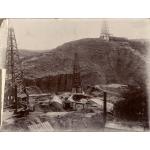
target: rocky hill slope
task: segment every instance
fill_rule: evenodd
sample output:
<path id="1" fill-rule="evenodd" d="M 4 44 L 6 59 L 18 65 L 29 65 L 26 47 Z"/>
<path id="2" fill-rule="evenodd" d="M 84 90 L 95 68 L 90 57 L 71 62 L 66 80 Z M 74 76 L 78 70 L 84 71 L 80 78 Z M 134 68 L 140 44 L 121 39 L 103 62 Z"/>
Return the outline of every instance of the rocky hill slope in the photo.
<path id="1" fill-rule="evenodd" d="M 108 42 L 101 40 L 98 38 L 88 38 L 84 39 L 73 41 L 66 43 L 52 50 L 42 52 L 32 53 L 32 55 L 28 55 L 22 51 L 21 56 L 25 70 L 24 69 L 25 77 L 29 79 L 44 78 L 50 75 L 65 74 L 71 74 L 73 65 L 74 53 L 76 52 L 78 53 L 80 66 L 81 71 L 82 83 L 86 85 L 91 84 L 89 85 L 102 84 L 112 83 L 133 84 L 140 84 L 145 82 L 146 76 L 145 61 L 139 57 L 141 56 L 143 59 L 146 54 L 147 50 L 147 46 L 146 42 L 142 42 L 135 40 L 123 40 L 119 41 L 119 39 L 114 41 L 113 40 Z M 134 54 L 135 52 L 139 55 Z"/>

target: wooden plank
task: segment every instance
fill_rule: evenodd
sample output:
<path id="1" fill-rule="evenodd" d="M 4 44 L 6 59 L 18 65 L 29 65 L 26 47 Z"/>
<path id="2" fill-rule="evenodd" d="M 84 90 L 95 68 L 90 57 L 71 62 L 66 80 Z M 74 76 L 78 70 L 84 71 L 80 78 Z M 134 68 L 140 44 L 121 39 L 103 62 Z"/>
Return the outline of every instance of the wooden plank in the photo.
<path id="1" fill-rule="evenodd" d="M 34 132 L 45 131 L 54 131 L 53 127 L 51 126 L 49 122 L 45 122 L 41 123 L 28 126 L 29 130 L 33 132 L 36 131 Z"/>

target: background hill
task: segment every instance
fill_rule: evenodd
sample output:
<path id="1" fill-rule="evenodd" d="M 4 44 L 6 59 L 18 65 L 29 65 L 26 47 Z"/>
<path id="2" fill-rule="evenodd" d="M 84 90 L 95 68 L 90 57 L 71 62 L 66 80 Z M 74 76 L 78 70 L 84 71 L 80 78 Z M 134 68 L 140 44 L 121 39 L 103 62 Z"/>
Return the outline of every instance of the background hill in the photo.
<path id="1" fill-rule="evenodd" d="M 77 52 L 79 56 L 80 65 L 82 81 L 85 85 L 105 84 L 110 83 L 134 84 L 140 84 L 145 82 L 146 76 L 145 61 L 144 59 L 147 52 L 147 43 L 143 41 L 137 40 L 121 40 L 109 41 L 109 42 L 101 40 L 98 38 L 85 38 L 87 39 L 82 39 L 66 43 L 52 50 L 48 50 L 43 52 L 39 52 L 27 51 L 21 50 L 20 53 L 24 67 L 25 78 L 32 79 L 40 78 L 44 78 L 50 75 L 65 74 L 71 74 L 72 72 L 73 61 L 74 57 L 74 53 Z"/>

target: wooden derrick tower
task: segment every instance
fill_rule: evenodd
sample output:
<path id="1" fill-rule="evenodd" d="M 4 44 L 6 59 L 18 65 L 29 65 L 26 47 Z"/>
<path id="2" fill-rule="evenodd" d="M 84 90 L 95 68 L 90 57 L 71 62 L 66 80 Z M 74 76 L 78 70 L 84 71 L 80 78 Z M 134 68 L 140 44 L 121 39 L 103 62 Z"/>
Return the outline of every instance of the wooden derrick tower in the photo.
<path id="1" fill-rule="evenodd" d="M 109 41 L 110 37 L 108 26 L 106 21 L 105 19 L 102 23 L 101 33 L 100 38 L 101 39 L 107 41 Z"/>
<path id="2" fill-rule="evenodd" d="M 19 52 L 18 51 L 16 39 L 15 35 L 14 30 L 13 28 L 9 28 L 8 31 L 7 47 L 6 58 L 6 87 L 5 98 L 5 102 L 6 106 L 10 106 L 14 108 L 15 109 L 15 113 L 17 113 L 19 108 L 27 109 L 28 105 L 28 95 L 25 86 L 24 82 L 24 78 L 23 71 L 21 63 L 19 56 Z"/>
<path id="3" fill-rule="evenodd" d="M 80 73 L 79 58 L 77 53 L 75 53 L 74 56 L 73 73 L 72 82 L 72 92 L 75 93 L 82 93 L 81 79 L 80 74 Z"/>

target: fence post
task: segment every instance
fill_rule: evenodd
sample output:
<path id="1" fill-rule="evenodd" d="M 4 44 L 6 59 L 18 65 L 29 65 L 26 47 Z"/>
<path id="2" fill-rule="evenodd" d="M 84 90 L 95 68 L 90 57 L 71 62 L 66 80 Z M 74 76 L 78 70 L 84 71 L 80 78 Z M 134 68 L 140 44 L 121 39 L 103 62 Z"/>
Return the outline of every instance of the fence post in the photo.
<path id="1" fill-rule="evenodd" d="M 15 113 L 19 112 L 18 111 L 18 103 L 17 90 L 17 86 L 16 84 L 14 88 L 13 89 L 14 94 L 13 92 L 14 95 L 15 103 Z"/>
<path id="2" fill-rule="evenodd" d="M 104 93 L 103 106 L 103 126 L 105 127 L 107 115 L 107 93 L 105 91 Z"/>

